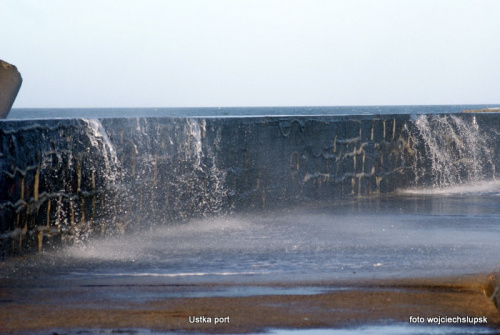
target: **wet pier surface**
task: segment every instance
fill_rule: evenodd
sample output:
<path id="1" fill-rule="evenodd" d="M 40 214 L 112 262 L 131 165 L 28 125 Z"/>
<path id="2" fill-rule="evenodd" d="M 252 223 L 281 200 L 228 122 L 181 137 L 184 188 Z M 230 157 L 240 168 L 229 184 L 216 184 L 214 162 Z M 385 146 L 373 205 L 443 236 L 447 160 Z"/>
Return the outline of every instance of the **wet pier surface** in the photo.
<path id="1" fill-rule="evenodd" d="M 312 328 L 347 329 L 362 325 L 403 326 L 411 334 L 421 333 L 421 327 L 437 327 L 426 318 L 461 317 L 465 322 L 440 324 L 439 327 L 460 327 L 464 334 L 495 331 L 500 325 L 500 314 L 484 292 L 488 274 L 497 269 L 500 252 L 498 245 L 500 234 L 500 186 L 496 181 L 438 190 L 408 190 L 392 195 L 353 199 L 329 205 L 204 219 L 176 225 L 159 227 L 137 234 L 82 242 L 56 250 L 2 261 L 0 279 L 0 326 L 5 333 L 25 333 L 53 331 L 58 333 L 81 334 L 111 330 L 132 333 L 179 331 L 197 331 L 211 333 L 239 333 L 286 328 L 308 329 Z M 410 317 L 424 318 L 425 322 L 410 322 Z M 473 324 L 472 320 L 488 320 Z"/>
<path id="2" fill-rule="evenodd" d="M 440 325 L 443 330 L 451 326 L 463 327 L 466 334 L 496 329 L 500 324 L 500 316 L 493 305 L 482 293 L 483 275 L 453 278 L 354 282 L 292 283 L 286 285 L 268 284 L 249 286 L 222 284 L 174 285 L 127 284 L 119 280 L 111 280 L 106 283 L 95 284 L 91 281 L 86 284 L 69 281 L 64 284 L 48 285 L 33 287 L 10 285 L 7 293 L 2 286 L 0 322 L 5 333 L 45 333 L 49 332 L 76 334 L 92 333 L 106 330 L 130 334 L 138 333 L 178 331 L 193 331 L 211 333 L 250 333 L 277 328 L 290 328 L 303 329 L 320 328 L 343 329 L 363 325 L 405 326 L 410 335 L 411 330 L 420 331 L 422 326 L 437 326 L 427 322 L 427 318 L 444 317 L 455 317 L 468 318 L 470 323 Z M 423 323 L 410 323 L 409 316 L 425 319 Z M 488 321 L 474 325 L 472 320 Z M 187 293 L 185 298 L 178 297 L 181 292 Z"/>

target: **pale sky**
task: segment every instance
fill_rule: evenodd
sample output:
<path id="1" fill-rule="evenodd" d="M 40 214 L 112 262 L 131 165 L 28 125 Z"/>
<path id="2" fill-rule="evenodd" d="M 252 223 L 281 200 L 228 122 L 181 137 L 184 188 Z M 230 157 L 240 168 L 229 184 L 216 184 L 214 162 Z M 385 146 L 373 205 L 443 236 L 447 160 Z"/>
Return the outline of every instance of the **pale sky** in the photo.
<path id="1" fill-rule="evenodd" d="M 0 0 L 0 58 L 17 66 L 24 80 L 14 107 L 216 107 L 239 106 L 311 106 L 429 104 L 488 104 L 500 102 L 500 1 L 488 0 L 194 0 Z"/>

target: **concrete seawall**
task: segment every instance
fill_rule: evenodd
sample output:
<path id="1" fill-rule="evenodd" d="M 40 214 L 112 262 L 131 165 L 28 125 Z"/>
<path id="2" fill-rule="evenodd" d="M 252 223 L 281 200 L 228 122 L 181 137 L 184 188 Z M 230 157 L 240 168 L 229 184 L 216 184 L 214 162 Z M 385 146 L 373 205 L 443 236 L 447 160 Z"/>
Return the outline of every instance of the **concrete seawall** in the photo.
<path id="1" fill-rule="evenodd" d="M 90 236 L 136 231 L 151 225 L 173 224 L 187 219 L 220 213 L 268 209 L 306 203 L 329 202 L 348 197 L 373 196 L 412 186 L 429 186 L 436 183 L 436 167 L 426 141 L 426 133 L 417 127 L 417 116 L 403 115 L 374 116 L 203 118 L 71 119 L 50 120 L 0 121 L 0 253 L 4 256 L 70 243 L 77 243 Z M 488 161 L 473 172 L 485 178 L 494 178 L 499 165 L 499 145 L 496 140 L 500 126 L 500 114 L 489 113 L 452 116 L 425 116 L 426 127 L 439 127 L 447 117 L 459 120 L 456 134 L 471 127 L 486 136 L 482 143 Z M 439 142 L 449 150 L 458 151 L 463 149 L 459 139 L 444 136 Z M 462 169 L 457 173 L 465 175 L 471 173 Z"/>

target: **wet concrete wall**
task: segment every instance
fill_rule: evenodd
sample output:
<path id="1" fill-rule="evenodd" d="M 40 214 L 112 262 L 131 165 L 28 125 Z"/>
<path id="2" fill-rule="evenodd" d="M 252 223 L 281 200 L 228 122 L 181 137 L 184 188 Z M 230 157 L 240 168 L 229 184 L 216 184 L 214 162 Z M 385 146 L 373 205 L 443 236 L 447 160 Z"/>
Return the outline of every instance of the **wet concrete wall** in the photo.
<path id="1" fill-rule="evenodd" d="M 432 163 L 427 159 L 426 146 L 413 115 L 388 115 L 384 116 L 316 117 L 195 118 L 84 119 L 0 121 L 0 249 L 3 256 L 33 250 L 41 250 L 66 243 L 79 243 L 90 236 L 131 232 L 153 225 L 174 224 L 196 217 L 232 212 L 270 209 L 307 203 L 330 202 L 349 197 L 374 196 L 414 185 L 430 185 L 433 181 Z M 469 115 L 459 116 L 481 128 L 481 132 L 495 134 L 500 125 L 498 115 Z M 497 157 L 498 143 L 489 140 L 488 149 Z M 498 161 L 496 157 L 486 172 L 494 175 Z M 457 143 L 447 143 L 452 148 Z"/>

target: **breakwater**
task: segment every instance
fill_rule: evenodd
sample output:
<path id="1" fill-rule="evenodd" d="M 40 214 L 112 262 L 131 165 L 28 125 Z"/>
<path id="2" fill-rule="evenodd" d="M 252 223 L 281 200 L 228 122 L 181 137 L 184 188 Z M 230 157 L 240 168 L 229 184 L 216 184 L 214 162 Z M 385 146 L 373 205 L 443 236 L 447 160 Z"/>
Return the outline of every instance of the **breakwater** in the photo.
<path id="1" fill-rule="evenodd" d="M 2 256 L 43 249 L 57 245 L 81 242 L 94 235 L 119 234 L 137 231 L 153 225 L 175 224 L 193 218 L 232 212 L 262 210 L 307 203 L 330 202 L 349 197 L 362 197 L 393 192 L 401 188 L 424 186 L 442 187 L 481 180 L 495 179 L 499 164 L 499 144 L 497 140 L 500 127 L 500 116 L 495 113 L 482 114 L 284 117 L 74 119 L 12 121 L 0 121 L 0 239 Z"/>

